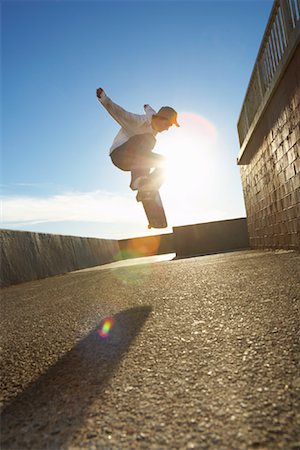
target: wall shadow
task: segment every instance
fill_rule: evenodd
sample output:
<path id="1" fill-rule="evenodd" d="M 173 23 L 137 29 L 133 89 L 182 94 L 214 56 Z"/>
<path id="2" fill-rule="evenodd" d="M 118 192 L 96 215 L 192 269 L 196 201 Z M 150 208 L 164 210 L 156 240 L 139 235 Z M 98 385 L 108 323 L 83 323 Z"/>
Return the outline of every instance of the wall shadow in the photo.
<path id="1" fill-rule="evenodd" d="M 101 337 L 98 331 L 102 328 L 103 322 L 63 357 L 35 382 L 30 385 L 21 393 L 3 410 L 1 424 L 1 449 L 31 449 L 60 448 L 78 430 L 86 416 L 93 400 L 101 398 L 104 388 L 124 355 L 147 319 L 152 309 L 149 305 L 126 310 L 112 316 L 114 324 L 107 337 Z"/>

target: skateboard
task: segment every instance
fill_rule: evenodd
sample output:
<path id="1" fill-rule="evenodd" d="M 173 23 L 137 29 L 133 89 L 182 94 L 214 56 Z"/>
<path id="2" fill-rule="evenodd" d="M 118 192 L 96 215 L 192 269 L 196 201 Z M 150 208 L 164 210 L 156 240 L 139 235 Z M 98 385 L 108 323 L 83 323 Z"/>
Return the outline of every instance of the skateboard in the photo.
<path id="1" fill-rule="evenodd" d="M 137 197 L 137 201 L 140 201 L 142 204 L 148 220 L 148 229 L 155 228 L 165 228 L 168 226 L 164 209 L 160 195 L 159 190 L 153 190 L 155 191 L 138 192 Z"/>

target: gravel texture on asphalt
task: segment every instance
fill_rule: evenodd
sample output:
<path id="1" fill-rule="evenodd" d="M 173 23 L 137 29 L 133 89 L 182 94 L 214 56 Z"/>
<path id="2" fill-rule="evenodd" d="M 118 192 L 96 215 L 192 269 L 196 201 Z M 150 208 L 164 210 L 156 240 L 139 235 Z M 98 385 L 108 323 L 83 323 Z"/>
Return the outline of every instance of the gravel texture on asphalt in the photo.
<path id="1" fill-rule="evenodd" d="M 5 288 L 1 292 L 2 365 L 1 389 L 2 405 L 1 449 L 231 449 L 300 449 L 300 254 L 292 251 L 242 251 L 231 253 L 102 270 L 92 269 Z M 111 316 L 111 329 L 103 320 Z"/>

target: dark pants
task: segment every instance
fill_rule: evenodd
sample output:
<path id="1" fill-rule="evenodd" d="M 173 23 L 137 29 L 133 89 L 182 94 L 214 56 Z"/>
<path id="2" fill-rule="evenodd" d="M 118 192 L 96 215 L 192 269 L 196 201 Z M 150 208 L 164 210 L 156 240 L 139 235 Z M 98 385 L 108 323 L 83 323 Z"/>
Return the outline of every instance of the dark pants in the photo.
<path id="1" fill-rule="evenodd" d="M 151 174 L 151 179 L 160 186 L 164 179 L 164 173 L 163 169 L 165 158 L 164 156 L 152 152 L 156 142 L 156 140 L 152 134 L 144 134 L 140 135 L 134 135 L 126 142 L 114 150 L 110 155 L 113 163 L 117 167 L 122 170 L 131 172 L 131 185 L 139 176 L 149 176 L 151 169 L 155 169 Z"/>

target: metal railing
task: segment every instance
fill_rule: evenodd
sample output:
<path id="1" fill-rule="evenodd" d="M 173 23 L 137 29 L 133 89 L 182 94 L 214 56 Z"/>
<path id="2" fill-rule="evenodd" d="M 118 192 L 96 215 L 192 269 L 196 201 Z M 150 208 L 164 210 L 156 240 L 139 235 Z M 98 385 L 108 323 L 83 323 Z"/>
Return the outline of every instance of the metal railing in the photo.
<path id="1" fill-rule="evenodd" d="M 251 76 L 238 122 L 238 130 L 240 145 L 241 147 L 252 124 L 256 114 L 272 84 L 283 59 L 288 50 L 291 39 L 295 33 L 299 32 L 300 24 L 300 0 L 275 0 L 266 29 Z"/>

